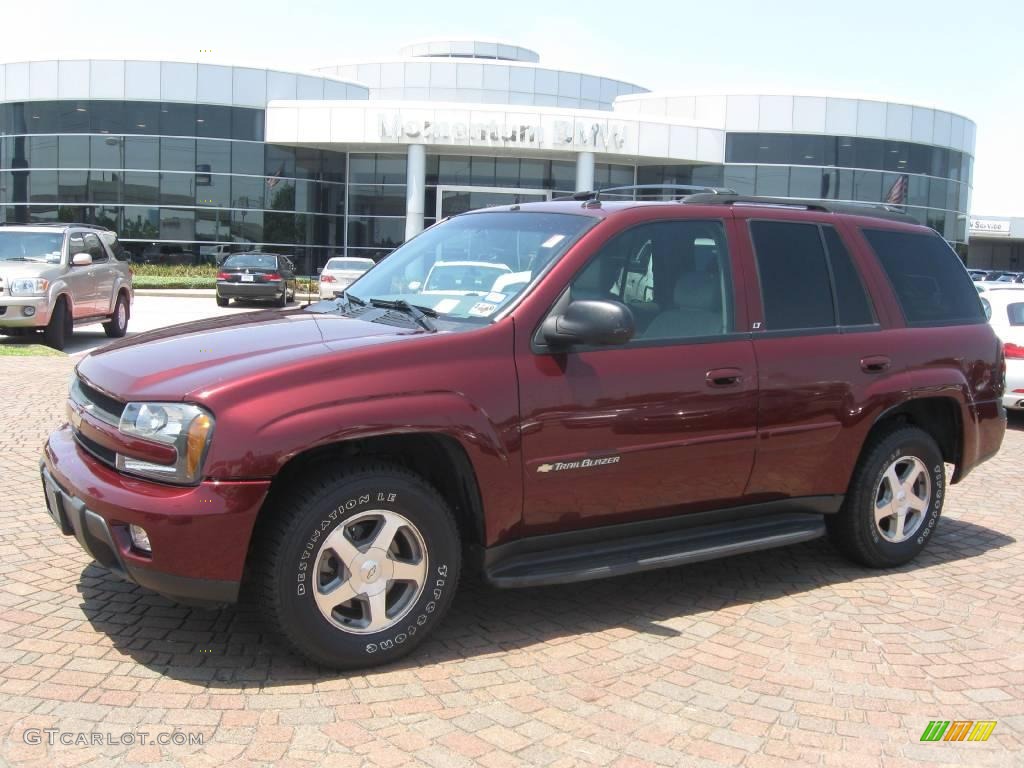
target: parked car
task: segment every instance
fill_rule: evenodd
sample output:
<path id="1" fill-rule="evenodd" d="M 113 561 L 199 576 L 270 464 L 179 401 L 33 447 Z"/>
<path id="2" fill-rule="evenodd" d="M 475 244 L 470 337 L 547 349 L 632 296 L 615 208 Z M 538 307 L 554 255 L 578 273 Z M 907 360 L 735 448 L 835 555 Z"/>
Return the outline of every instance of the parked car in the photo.
<path id="1" fill-rule="evenodd" d="M 425 294 L 470 295 L 481 295 L 490 292 L 498 279 L 513 272 L 507 264 L 475 261 L 438 261 L 431 267 L 421 287 L 418 281 L 413 281 L 410 287 Z"/>
<path id="2" fill-rule="evenodd" d="M 1012 290 L 989 291 L 983 295 L 982 302 L 991 325 L 1003 343 L 1003 348 L 1006 361 L 1006 379 L 1003 403 L 1009 409 L 1024 409 L 1024 285 Z"/>
<path id="3" fill-rule="evenodd" d="M 375 262 L 368 258 L 346 257 L 336 257 L 328 260 L 319 277 L 319 291 L 321 299 L 332 299 L 344 292 L 351 284 L 367 271 L 374 266 Z"/>
<path id="4" fill-rule="evenodd" d="M 663 202 L 608 202 L 589 192 L 570 200 L 492 208 L 453 216 L 399 247 L 338 300 L 282 312 L 247 313 L 175 326 L 106 346 L 79 362 L 69 396 L 70 423 L 50 435 L 40 468 L 52 521 L 110 570 L 178 601 L 235 602 L 244 580 L 256 592 L 268 621 L 302 653 L 320 664 L 352 668 L 387 663 L 410 651 L 437 627 L 454 596 L 466 552 L 489 583 L 501 588 L 574 583 L 828 537 L 846 556 L 869 568 L 890 568 L 909 563 L 933 540 L 947 491 L 946 463 L 954 485 L 998 451 L 1006 428 L 1002 348 L 960 259 L 935 231 L 879 207 L 751 198 L 720 191 Z M 498 242 L 508 274 L 529 266 L 530 278 L 480 296 L 494 282 L 433 284 L 430 277 L 457 252 L 473 263 L 490 261 Z"/>
<path id="5" fill-rule="evenodd" d="M 150 265 L 173 266 L 195 266 L 208 261 L 191 250 L 187 250 L 179 245 L 154 243 L 144 247 L 137 260 L 140 263 Z"/>
<path id="6" fill-rule="evenodd" d="M 976 281 L 983 280 L 987 274 L 987 270 L 973 269 L 968 269 L 968 273 L 972 279 L 972 280 Z"/>
<path id="7" fill-rule="evenodd" d="M 56 349 L 63 349 L 75 326 L 102 323 L 107 336 L 117 338 L 125 335 L 133 299 L 132 276 L 127 262 L 120 260 L 121 249 L 115 233 L 101 227 L 79 224 L 29 224 L 0 226 L 0 334 L 23 335 L 41 330 L 44 343 Z"/>
<path id="8" fill-rule="evenodd" d="M 294 299 L 297 288 L 297 280 L 294 265 L 287 256 L 263 252 L 249 252 L 229 256 L 223 261 L 218 271 L 216 287 L 216 302 L 218 306 L 227 307 L 231 299 L 273 301 L 278 307 L 284 307 Z"/>

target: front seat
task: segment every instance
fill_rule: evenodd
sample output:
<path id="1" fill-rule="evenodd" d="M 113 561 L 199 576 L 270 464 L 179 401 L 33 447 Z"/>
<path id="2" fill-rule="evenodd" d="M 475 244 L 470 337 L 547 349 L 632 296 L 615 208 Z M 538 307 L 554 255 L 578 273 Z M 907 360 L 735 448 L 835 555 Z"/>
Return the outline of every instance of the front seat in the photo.
<path id="1" fill-rule="evenodd" d="M 644 339 L 697 337 L 722 334 L 723 330 L 723 318 L 721 296 L 721 282 L 716 272 L 681 272 L 674 288 L 673 295 L 674 308 L 658 314 L 643 334 Z"/>

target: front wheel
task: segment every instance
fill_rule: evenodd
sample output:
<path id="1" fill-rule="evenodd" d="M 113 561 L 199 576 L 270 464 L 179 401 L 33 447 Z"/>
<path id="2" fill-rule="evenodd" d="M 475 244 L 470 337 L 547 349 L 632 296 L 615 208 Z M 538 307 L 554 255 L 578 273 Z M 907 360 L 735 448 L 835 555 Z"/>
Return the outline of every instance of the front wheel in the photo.
<path id="1" fill-rule="evenodd" d="M 875 436 L 864 449 L 842 508 L 837 515 L 826 516 L 826 524 L 833 543 L 849 558 L 868 567 L 883 568 L 905 564 L 917 556 L 933 536 L 941 513 L 945 492 L 945 474 L 942 454 L 934 440 L 927 432 L 913 426 L 899 426 Z"/>
<path id="2" fill-rule="evenodd" d="M 73 332 L 73 318 L 66 299 L 62 296 L 57 299 L 49 321 L 43 330 L 44 343 L 48 346 L 57 350 L 63 350 L 67 341 Z"/>
<path id="3" fill-rule="evenodd" d="M 410 652 L 439 624 L 454 597 L 460 570 L 461 550 L 458 532 L 451 511 L 436 490 L 415 474 L 391 464 L 367 463 L 343 470 L 325 470 L 322 476 L 308 478 L 301 486 L 308 489 L 281 499 L 281 507 L 265 511 L 275 519 L 265 532 L 262 581 L 263 601 L 280 633 L 303 655 L 324 666 L 347 669 L 387 664 Z"/>

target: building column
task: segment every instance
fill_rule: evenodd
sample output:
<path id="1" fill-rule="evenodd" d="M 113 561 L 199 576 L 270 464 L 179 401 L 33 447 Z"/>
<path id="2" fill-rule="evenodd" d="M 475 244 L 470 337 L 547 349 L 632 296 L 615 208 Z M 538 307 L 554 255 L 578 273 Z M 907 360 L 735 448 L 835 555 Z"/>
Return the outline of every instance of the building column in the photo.
<path id="1" fill-rule="evenodd" d="M 424 228 L 425 186 L 425 173 L 426 169 L 425 154 L 425 145 L 419 144 L 413 144 L 408 146 L 406 193 L 406 220 L 405 239 L 408 240 L 421 232 Z"/>
<path id="2" fill-rule="evenodd" d="M 595 162 L 595 156 L 593 152 L 579 152 L 577 157 L 575 191 L 594 191 Z"/>

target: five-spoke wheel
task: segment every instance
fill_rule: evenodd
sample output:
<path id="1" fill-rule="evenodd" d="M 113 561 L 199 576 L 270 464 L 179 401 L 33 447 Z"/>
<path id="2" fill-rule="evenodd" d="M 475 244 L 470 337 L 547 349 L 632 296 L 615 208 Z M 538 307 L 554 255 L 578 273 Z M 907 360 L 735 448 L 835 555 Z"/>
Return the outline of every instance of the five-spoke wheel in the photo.
<path id="1" fill-rule="evenodd" d="M 879 533 L 887 542 L 900 543 L 914 536 L 920 527 L 929 506 L 931 498 L 931 486 L 928 469 L 919 458 L 908 456 L 898 459 L 890 464 L 879 481 L 875 496 L 875 522 Z"/>

